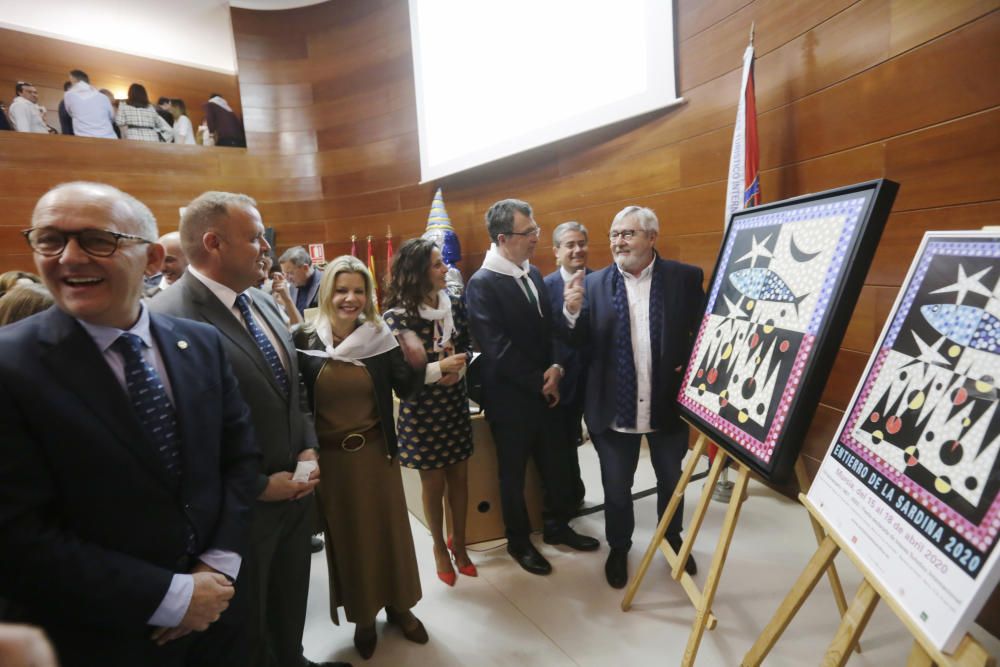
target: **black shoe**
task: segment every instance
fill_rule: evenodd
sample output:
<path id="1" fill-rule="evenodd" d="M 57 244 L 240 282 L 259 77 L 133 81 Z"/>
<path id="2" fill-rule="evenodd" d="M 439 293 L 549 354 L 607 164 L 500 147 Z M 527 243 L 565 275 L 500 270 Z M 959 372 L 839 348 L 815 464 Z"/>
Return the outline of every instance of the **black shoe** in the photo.
<path id="1" fill-rule="evenodd" d="M 530 573 L 540 575 L 547 575 L 551 573 L 552 569 L 550 563 L 537 551 L 533 545 L 529 542 L 526 546 L 520 546 L 516 547 L 508 542 L 507 551 L 518 563 L 523 569 Z"/>
<path id="2" fill-rule="evenodd" d="M 329 661 L 318 663 L 311 661 L 306 661 L 306 667 L 352 667 L 351 663 L 346 662 L 334 661 Z"/>
<path id="3" fill-rule="evenodd" d="M 610 586 L 617 589 L 624 588 L 628 580 L 628 550 L 620 548 L 612 548 L 607 559 L 605 566 L 605 572 L 607 581 Z"/>
<path id="4" fill-rule="evenodd" d="M 324 542 L 323 538 L 318 535 L 312 535 L 311 538 L 310 547 L 312 553 L 318 553 L 323 551 L 324 547 Z"/>
<path id="5" fill-rule="evenodd" d="M 679 553 L 683 544 L 683 538 L 679 535 L 668 535 L 664 537 L 668 543 L 675 552 L 675 553 Z M 697 572 L 698 568 L 693 555 L 689 555 L 684 568 L 687 574 L 694 576 Z"/>
<path id="6" fill-rule="evenodd" d="M 367 660 L 372 656 L 375 650 L 377 642 L 376 626 L 374 624 L 368 628 L 355 627 L 354 642 L 356 648 L 363 659 Z"/>
<path id="7" fill-rule="evenodd" d="M 577 533 L 572 528 L 567 525 L 557 531 L 545 534 L 542 539 L 546 544 L 555 545 L 564 545 L 579 551 L 594 551 L 598 549 L 600 544 L 597 539 Z"/>

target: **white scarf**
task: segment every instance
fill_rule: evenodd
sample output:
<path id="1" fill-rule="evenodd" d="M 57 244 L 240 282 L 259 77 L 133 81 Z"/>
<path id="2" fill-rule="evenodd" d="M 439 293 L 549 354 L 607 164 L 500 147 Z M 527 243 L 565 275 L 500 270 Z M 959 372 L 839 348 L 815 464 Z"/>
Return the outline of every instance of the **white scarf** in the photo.
<path id="1" fill-rule="evenodd" d="M 540 315 L 544 317 L 541 308 L 538 291 L 530 275 L 530 264 L 527 259 L 519 266 L 502 256 L 494 243 L 487 252 L 481 267 L 499 274 L 513 277 L 523 292 L 524 284 L 520 281 L 523 276 L 526 280 L 527 284 L 533 295 L 536 306 Z M 529 297 L 525 293 L 525 298 Z"/>
<path id="2" fill-rule="evenodd" d="M 215 96 L 211 98 L 210 97 L 209 102 L 217 105 L 223 108 L 232 113 L 232 109 L 228 103 L 225 99 L 219 96 Z"/>
<path id="3" fill-rule="evenodd" d="M 434 323 L 434 333 L 433 350 L 438 353 L 445 349 L 454 332 L 454 323 L 449 293 L 445 290 L 439 290 L 438 295 L 438 308 L 433 308 L 423 303 L 419 305 L 418 312 L 421 318 Z"/>
<path id="4" fill-rule="evenodd" d="M 298 351 L 308 355 L 346 362 L 359 366 L 365 365 L 360 360 L 376 356 L 398 347 L 398 342 L 387 326 L 383 325 L 377 329 L 374 324 L 364 323 L 358 327 L 338 345 L 334 346 L 333 341 L 332 327 L 329 319 L 321 319 L 316 326 L 316 335 L 325 346 L 325 350 L 300 349 Z"/>

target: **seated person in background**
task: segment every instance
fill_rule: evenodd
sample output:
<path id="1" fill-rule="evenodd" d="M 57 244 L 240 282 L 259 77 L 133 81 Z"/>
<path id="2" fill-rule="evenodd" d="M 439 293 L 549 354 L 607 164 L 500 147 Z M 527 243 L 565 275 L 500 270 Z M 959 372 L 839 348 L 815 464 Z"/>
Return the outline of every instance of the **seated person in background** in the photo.
<path id="1" fill-rule="evenodd" d="M 152 142 L 173 142 L 173 133 L 171 127 L 163 120 L 149 101 L 147 92 L 141 84 L 133 83 L 129 88 L 127 100 L 120 102 L 116 116 L 116 123 L 121 130 L 123 139 Z"/>
<path id="2" fill-rule="evenodd" d="M 12 131 L 13 129 L 11 126 L 9 119 L 7 115 L 7 111 L 4 105 L 0 102 L 0 131 Z"/>
<path id="3" fill-rule="evenodd" d="M 242 121 L 235 114 L 226 100 L 217 93 L 212 93 L 208 101 L 203 106 L 207 126 L 214 139 L 214 145 L 234 147 L 246 147 L 245 135 Z"/>
<path id="4" fill-rule="evenodd" d="M 166 97 L 162 96 L 157 99 L 156 111 L 165 122 L 172 127 L 174 123 L 174 117 L 171 110 L 171 99 Z"/>
<path id="5" fill-rule="evenodd" d="M 21 271 L 8 271 L 0 275 L 0 297 L 13 288 L 18 285 L 29 284 L 40 284 L 41 280 L 38 276 L 29 272 Z"/>
<path id="6" fill-rule="evenodd" d="M 264 258 L 264 268 L 256 286 L 264 292 L 271 295 L 279 307 L 282 318 L 290 328 L 303 322 L 303 317 L 295 307 L 288 290 L 288 283 L 283 273 L 271 271 L 276 262 L 273 252 L 269 251 Z"/>
<path id="7" fill-rule="evenodd" d="M 49 290 L 42 285 L 33 283 L 29 283 L 16 286 L 4 294 L 0 301 L 0 326 L 8 325 L 47 309 L 54 304 L 53 298 Z"/>
<path id="8" fill-rule="evenodd" d="M 280 267 L 289 282 L 289 293 L 298 311 L 303 314 L 306 309 L 316 307 L 323 271 L 314 267 L 309 253 L 302 246 L 295 246 L 285 251 L 279 259 Z"/>
<path id="9" fill-rule="evenodd" d="M 73 122 L 73 133 L 77 136 L 86 137 L 117 138 L 111 101 L 103 94 L 90 85 L 88 75 L 80 70 L 72 70 L 69 74 L 72 85 L 64 95 L 65 108 Z"/>
<path id="10" fill-rule="evenodd" d="M 30 82 L 17 82 L 15 87 L 16 95 L 10 106 L 9 115 L 13 129 L 19 132 L 47 134 L 56 132 L 45 123 L 44 116 L 46 110 L 38 104 L 38 95 L 37 90 Z"/>
<path id="11" fill-rule="evenodd" d="M 178 144 L 188 144 L 192 145 L 196 144 L 195 135 L 192 124 L 187 114 L 185 102 L 181 99 L 170 99 L 170 109 L 173 120 L 174 141 Z"/>

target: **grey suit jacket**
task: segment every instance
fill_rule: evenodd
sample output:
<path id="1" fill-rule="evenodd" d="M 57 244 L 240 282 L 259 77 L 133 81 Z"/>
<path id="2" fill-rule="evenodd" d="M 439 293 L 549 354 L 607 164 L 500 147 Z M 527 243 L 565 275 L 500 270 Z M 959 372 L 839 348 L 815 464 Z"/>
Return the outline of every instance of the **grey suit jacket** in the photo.
<path id="1" fill-rule="evenodd" d="M 289 395 L 285 396 L 259 348 L 243 324 L 209 289 L 188 271 L 168 290 L 160 293 L 148 303 L 152 311 L 212 324 L 219 330 L 241 392 L 250 409 L 257 443 L 263 458 L 257 486 L 258 495 L 266 488 L 268 475 L 279 471 L 294 471 L 299 453 L 305 449 L 318 447 L 314 427 L 301 381 L 297 356 L 291 336 L 281 318 L 277 306 L 269 295 L 253 287 L 248 292 L 255 306 L 282 345 L 288 362 Z"/>

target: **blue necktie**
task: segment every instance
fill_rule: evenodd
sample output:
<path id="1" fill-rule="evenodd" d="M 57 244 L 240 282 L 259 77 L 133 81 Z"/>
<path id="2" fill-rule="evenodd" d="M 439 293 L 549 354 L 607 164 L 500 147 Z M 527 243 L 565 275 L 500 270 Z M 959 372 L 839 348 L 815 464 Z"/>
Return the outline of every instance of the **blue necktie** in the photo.
<path id="1" fill-rule="evenodd" d="M 236 303 L 247 325 L 248 329 L 270 367 L 279 385 L 287 397 L 289 390 L 289 383 L 287 375 L 277 352 L 264 332 L 253 317 L 250 305 L 250 297 L 244 293 L 237 296 Z"/>
<path id="2" fill-rule="evenodd" d="M 164 464 L 174 483 L 179 482 L 181 471 L 180 440 L 176 413 L 158 373 L 144 358 L 142 352 L 143 342 L 139 336 L 124 332 L 112 346 L 123 356 L 126 385 L 131 404 L 144 429 L 153 441 Z"/>

